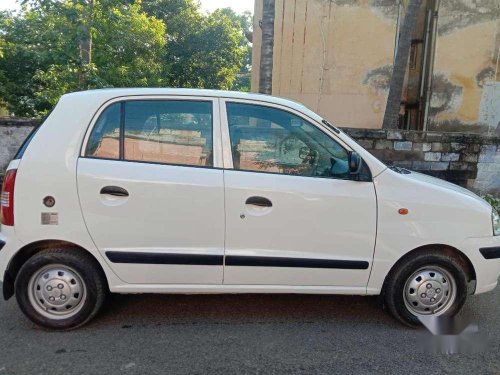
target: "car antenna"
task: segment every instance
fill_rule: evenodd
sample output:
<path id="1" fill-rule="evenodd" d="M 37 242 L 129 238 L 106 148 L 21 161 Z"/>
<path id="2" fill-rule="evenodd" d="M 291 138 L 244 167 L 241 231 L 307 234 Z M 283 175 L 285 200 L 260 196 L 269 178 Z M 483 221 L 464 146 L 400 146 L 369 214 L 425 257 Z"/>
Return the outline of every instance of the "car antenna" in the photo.
<path id="1" fill-rule="evenodd" d="M 340 134 L 340 130 L 329 122 L 326 120 L 324 119 L 322 120 L 323 124 L 324 124 L 334 131 L 335 133 Z"/>

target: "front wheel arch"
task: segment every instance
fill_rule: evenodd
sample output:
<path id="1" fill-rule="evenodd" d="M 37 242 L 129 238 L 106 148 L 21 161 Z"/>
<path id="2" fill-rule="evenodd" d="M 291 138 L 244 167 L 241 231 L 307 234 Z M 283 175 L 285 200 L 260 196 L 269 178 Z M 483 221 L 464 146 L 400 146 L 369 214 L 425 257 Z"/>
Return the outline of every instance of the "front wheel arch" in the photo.
<path id="1" fill-rule="evenodd" d="M 384 309 L 387 307 L 385 302 L 386 298 L 386 292 L 389 281 L 397 271 L 399 269 L 406 263 L 420 254 L 425 253 L 430 251 L 444 254 L 454 258 L 459 262 L 465 273 L 467 282 L 476 281 L 476 271 L 471 261 L 463 252 L 452 246 L 440 244 L 434 244 L 432 245 L 427 245 L 419 247 L 410 251 L 401 257 L 391 268 L 385 277 L 379 297 L 379 303 Z"/>
<path id="2" fill-rule="evenodd" d="M 469 258 L 460 250 L 448 245 L 438 244 L 432 244 L 419 247 L 410 251 L 400 258 L 391 268 L 384 280 L 381 294 L 383 297 L 387 284 L 387 282 L 395 271 L 403 264 L 420 253 L 429 251 L 433 251 L 440 252 L 453 257 L 459 260 L 463 267 L 466 273 L 468 282 L 476 280 L 476 273 L 473 265 Z"/>
<path id="3" fill-rule="evenodd" d="M 3 296 L 6 301 L 14 295 L 14 284 L 19 271 L 25 262 L 38 252 L 49 249 L 56 248 L 61 248 L 76 249 L 83 252 L 93 260 L 97 269 L 102 275 L 106 283 L 107 290 L 109 291 L 109 287 L 107 283 L 107 277 L 100 263 L 91 252 L 76 244 L 67 241 L 59 240 L 44 240 L 40 241 L 37 241 L 24 246 L 13 256 L 9 263 L 4 275 L 3 290 Z"/>

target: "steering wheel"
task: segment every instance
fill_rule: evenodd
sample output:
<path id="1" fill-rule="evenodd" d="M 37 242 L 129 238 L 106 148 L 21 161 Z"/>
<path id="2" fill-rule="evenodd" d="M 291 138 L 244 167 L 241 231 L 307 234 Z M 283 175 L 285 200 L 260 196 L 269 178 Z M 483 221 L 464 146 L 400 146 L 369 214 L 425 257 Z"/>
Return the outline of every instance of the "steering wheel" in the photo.
<path id="1" fill-rule="evenodd" d="M 311 150 L 308 156 L 303 159 L 300 155 L 300 151 L 302 148 L 298 149 L 299 154 L 298 156 L 302 161 L 300 165 L 300 175 L 309 176 L 316 175 L 318 167 L 319 161 L 317 152 Z M 290 134 L 283 139 L 280 143 L 279 150 L 280 155 L 283 155 L 291 151 L 287 149 L 287 144 L 291 144 L 291 150 L 295 150 L 298 147 L 294 147 L 293 143 L 298 142 L 304 145 L 304 148 L 310 149 L 301 139 L 294 135 Z"/>

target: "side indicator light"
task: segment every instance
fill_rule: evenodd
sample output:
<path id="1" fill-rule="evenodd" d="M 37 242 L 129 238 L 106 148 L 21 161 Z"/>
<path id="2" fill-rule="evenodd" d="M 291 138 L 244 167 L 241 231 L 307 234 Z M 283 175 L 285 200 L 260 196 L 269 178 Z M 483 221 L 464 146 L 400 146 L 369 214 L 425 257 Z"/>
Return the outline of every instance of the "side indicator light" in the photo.
<path id="1" fill-rule="evenodd" d="M 401 215 L 408 215 L 409 211 L 407 208 L 402 208 L 398 210 L 398 213 Z"/>

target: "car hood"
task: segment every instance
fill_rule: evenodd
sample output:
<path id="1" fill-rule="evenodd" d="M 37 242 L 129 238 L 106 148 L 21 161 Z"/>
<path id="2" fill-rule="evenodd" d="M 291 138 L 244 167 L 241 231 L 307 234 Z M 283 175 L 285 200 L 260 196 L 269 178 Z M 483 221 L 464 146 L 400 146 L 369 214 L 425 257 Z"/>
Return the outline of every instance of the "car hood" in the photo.
<path id="1" fill-rule="evenodd" d="M 404 176 L 408 177 L 407 178 L 443 188 L 454 192 L 468 196 L 476 200 L 479 204 L 490 206 L 487 202 L 476 194 L 467 189 L 441 179 L 420 173 L 411 171 L 412 172 Z"/>

